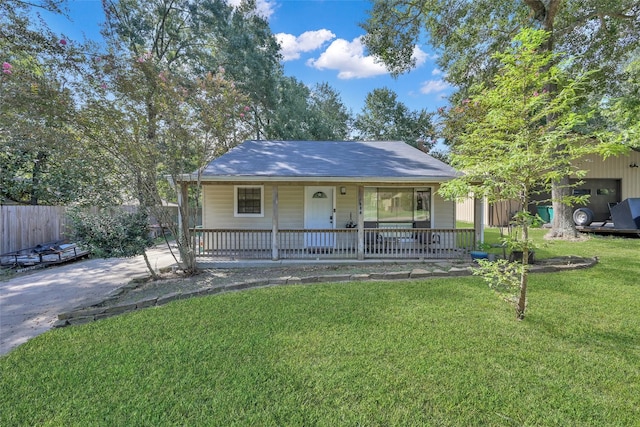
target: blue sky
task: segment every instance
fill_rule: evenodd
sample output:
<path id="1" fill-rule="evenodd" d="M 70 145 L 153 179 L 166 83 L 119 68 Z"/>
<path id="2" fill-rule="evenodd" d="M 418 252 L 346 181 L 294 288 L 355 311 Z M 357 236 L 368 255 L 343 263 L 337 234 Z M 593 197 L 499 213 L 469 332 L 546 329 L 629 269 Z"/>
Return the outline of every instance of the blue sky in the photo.
<path id="1" fill-rule="evenodd" d="M 366 12 L 370 7 L 369 1 L 363 0 L 257 0 L 259 10 L 269 21 L 272 31 L 281 43 L 285 73 L 311 86 L 321 82 L 326 82 L 339 92 L 344 103 L 355 113 L 359 113 L 363 106 L 366 95 L 374 89 L 386 87 L 397 93 L 398 99 L 413 110 L 424 109 L 435 112 L 438 107 L 448 104 L 445 97 L 453 91 L 445 82 L 435 63 L 436 56 L 428 45 L 416 46 L 415 55 L 418 66 L 412 71 L 393 80 L 384 67 L 368 55 L 359 38 L 365 34 L 358 24 L 366 19 Z M 46 18 L 53 30 L 61 33 L 73 40 L 99 37 L 99 25 L 104 19 L 101 2 L 97 0 L 68 0 L 70 20 L 60 17 Z M 241 0 L 227 0 L 231 3 L 239 3 Z"/>

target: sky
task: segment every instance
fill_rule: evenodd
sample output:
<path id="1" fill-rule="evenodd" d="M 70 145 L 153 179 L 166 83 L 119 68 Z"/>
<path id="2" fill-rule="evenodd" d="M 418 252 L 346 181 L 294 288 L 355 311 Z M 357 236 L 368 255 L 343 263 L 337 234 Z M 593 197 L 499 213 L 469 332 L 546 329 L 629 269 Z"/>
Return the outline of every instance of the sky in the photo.
<path id="1" fill-rule="evenodd" d="M 339 93 L 344 104 L 355 114 L 361 112 L 367 94 L 377 88 L 385 87 L 395 92 L 399 100 L 412 110 L 425 109 L 433 113 L 441 106 L 447 105 L 446 97 L 454 90 L 443 79 L 443 75 L 435 63 L 437 56 L 429 45 L 416 46 L 414 50 L 417 65 L 415 69 L 394 79 L 379 62 L 369 55 L 361 41 L 364 31 L 358 24 L 366 20 L 370 2 L 366 0 L 257 0 L 259 12 L 268 19 L 272 31 L 281 44 L 285 74 L 294 77 L 311 87 L 318 83 L 326 82 Z M 94 39 L 99 38 L 99 26 L 105 20 L 100 0 L 68 0 L 69 18 L 57 16 L 45 18 L 53 30 L 73 40 Z M 226 0 L 238 4 L 241 0 Z"/>

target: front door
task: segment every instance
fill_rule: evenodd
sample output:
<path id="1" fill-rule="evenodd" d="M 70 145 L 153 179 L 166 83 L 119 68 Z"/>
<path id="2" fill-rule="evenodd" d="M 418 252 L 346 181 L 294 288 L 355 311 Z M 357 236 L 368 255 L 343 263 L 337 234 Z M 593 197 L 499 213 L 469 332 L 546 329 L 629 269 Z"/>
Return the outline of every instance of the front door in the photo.
<path id="1" fill-rule="evenodd" d="M 334 187 L 309 186 L 305 188 L 305 205 L 304 226 L 305 230 L 326 230 L 335 228 Z M 321 231 L 316 232 L 310 231 L 305 233 L 305 248 L 335 248 L 335 236 L 333 232 Z"/>

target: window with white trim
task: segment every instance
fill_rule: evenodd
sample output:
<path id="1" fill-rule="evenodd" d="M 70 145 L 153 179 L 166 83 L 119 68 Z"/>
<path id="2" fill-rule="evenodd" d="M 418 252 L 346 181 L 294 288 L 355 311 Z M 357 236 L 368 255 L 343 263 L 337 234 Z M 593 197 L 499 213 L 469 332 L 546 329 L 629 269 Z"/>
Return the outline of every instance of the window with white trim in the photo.
<path id="1" fill-rule="evenodd" d="M 234 217 L 264 217 L 264 186 L 246 185 L 238 185 L 234 187 Z"/>

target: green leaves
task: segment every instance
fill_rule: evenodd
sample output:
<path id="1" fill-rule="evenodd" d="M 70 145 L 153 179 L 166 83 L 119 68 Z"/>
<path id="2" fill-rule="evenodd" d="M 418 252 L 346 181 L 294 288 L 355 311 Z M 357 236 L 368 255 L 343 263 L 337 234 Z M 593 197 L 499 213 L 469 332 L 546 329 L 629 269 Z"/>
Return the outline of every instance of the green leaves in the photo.
<path id="1" fill-rule="evenodd" d="M 511 262 L 505 259 L 500 259 L 493 261 L 489 261 L 481 258 L 478 262 L 479 266 L 473 269 L 473 275 L 481 277 L 487 284 L 494 291 L 505 301 L 515 306 L 520 288 L 520 279 L 526 266 L 519 262 Z"/>
<path id="2" fill-rule="evenodd" d="M 606 93 L 614 88 L 619 71 L 618 66 L 628 53 L 636 48 L 640 39 L 640 12 L 635 1 L 611 0 L 528 1 L 484 0 L 453 2 L 442 0 L 374 0 L 368 19 L 361 25 L 367 33 L 363 40 L 371 53 L 379 57 L 394 74 L 410 71 L 414 64 L 411 58 L 414 45 L 422 43 L 426 36 L 439 55 L 438 64 L 452 85 L 460 88 L 463 98 L 469 87 L 480 82 L 490 82 L 500 65 L 493 53 L 503 51 L 511 44 L 513 36 L 519 28 L 541 28 L 554 31 L 547 45 L 574 58 L 568 68 L 573 72 L 588 69 L 599 69 L 592 77 L 592 89 L 600 93 Z"/>
<path id="3" fill-rule="evenodd" d="M 255 3 L 249 2 L 236 8 L 227 2 L 212 0 L 179 2 L 155 0 L 142 3 L 130 0 L 105 1 L 109 53 L 93 63 L 100 81 L 99 88 L 87 88 L 88 101 L 84 113 L 86 135 L 114 156 L 131 184 L 121 190 L 131 194 L 179 239 L 178 244 L 186 270 L 194 272 L 196 268 L 187 226 L 180 230 L 174 219 L 161 216 L 161 199 L 175 200 L 175 193 L 162 182 L 169 175 L 175 183 L 178 175 L 193 172 L 254 133 L 261 133 L 260 115 L 271 108 L 273 83 L 279 74 L 278 46 L 265 21 L 256 14 Z M 184 219 L 185 206 L 198 203 L 198 189 L 194 189 L 195 200 L 185 200 L 181 209 Z"/>
<path id="4" fill-rule="evenodd" d="M 589 136 L 577 133 L 576 128 L 586 122 L 590 114 L 577 108 L 583 100 L 579 90 L 582 80 L 569 78 L 559 65 L 553 65 L 556 55 L 536 49 L 548 39 L 548 34 L 540 31 L 524 30 L 515 38 L 510 50 L 495 55 L 502 65 L 491 86 L 477 86 L 471 89 L 472 95 L 449 113 L 462 125 L 457 136 L 458 142 L 451 152 L 452 164 L 465 172 L 464 182 L 469 184 L 470 190 L 487 196 L 492 201 L 515 199 L 527 206 L 529 194 L 533 189 L 542 186 L 548 188 L 558 175 L 573 175 L 575 171 L 570 161 L 596 149 L 596 144 L 585 143 Z M 454 189 L 453 184 L 448 184 L 443 187 L 449 196 L 465 196 Z M 553 93 L 548 89 L 552 85 L 556 89 Z"/>
<path id="5" fill-rule="evenodd" d="M 636 52 L 629 63 L 624 69 L 624 79 L 622 83 L 620 92 L 606 102 L 603 114 L 608 121 L 610 126 L 616 133 L 619 137 L 619 142 L 625 146 L 640 150 L 640 55 Z M 615 152 L 606 152 L 606 154 L 615 154 Z"/>
<path id="6" fill-rule="evenodd" d="M 463 176 L 443 185 L 439 191 L 447 198 L 460 198 L 472 193 L 477 197 L 486 197 L 489 203 L 514 200 L 520 208 L 512 220 L 521 235 L 517 243 L 511 242 L 511 247 L 516 247 L 526 254 L 531 247 L 527 234 L 533 217 L 528 213 L 530 198 L 533 193 L 548 190 L 561 179 L 570 176 L 580 176 L 580 172 L 574 165 L 577 159 L 588 153 L 597 152 L 598 146 L 589 136 L 578 132 L 578 128 L 586 123 L 591 114 L 580 109 L 583 102 L 581 88 L 585 76 L 571 78 L 562 66 L 556 64 L 557 56 L 541 48 L 548 40 L 549 34 L 539 30 L 524 29 L 515 38 L 509 49 L 493 56 L 500 61 L 500 66 L 491 85 L 479 85 L 471 88 L 469 97 L 451 111 L 452 117 L 460 126 L 451 155 L 452 165 L 464 172 Z M 495 282 L 503 287 L 516 282 L 516 271 L 506 264 L 492 265 L 480 270 L 491 284 Z M 524 317 L 527 278 L 526 261 L 519 279 L 520 294 L 516 311 L 519 318 Z M 566 195 L 558 202 L 569 204 L 577 202 L 576 196 Z"/>
<path id="7" fill-rule="evenodd" d="M 148 227 L 148 216 L 143 212 L 131 213 L 123 211 L 110 211 L 104 210 L 94 214 L 88 213 L 81 210 L 75 210 L 70 213 L 75 235 L 79 242 L 96 256 L 105 258 L 114 257 L 131 257 L 143 254 L 145 250 L 153 244 Z"/>
<path id="8" fill-rule="evenodd" d="M 278 79 L 277 86 L 278 92 L 275 109 L 262 112 L 260 119 L 266 122 L 263 129 L 264 136 L 268 139 L 301 140 L 343 140 L 348 137 L 351 118 L 350 114 L 337 93 L 332 87 L 325 83 L 319 84 L 311 89 L 295 78 L 282 76 Z"/>
<path id="9" fill-rule="evenodd" d="M 425 151 L 429 151 L 435 143 L 435 129 L 431 121 L 433 114 L 428 113 L 424 110 L 414 111 L 409 110 L 404 103 L 398 101 L 396 93 L 387 88 L 373 90 L 367 95 L 362 112 L 356 118 L 354 126 L 361 139 L 370 140 L 394 140 L 403 141 L 410 145 L 417 147 Z"/>

